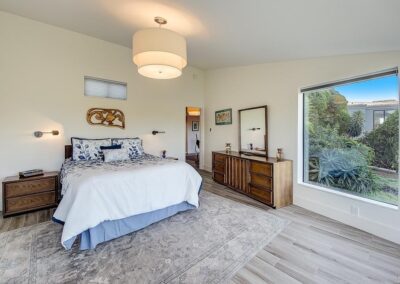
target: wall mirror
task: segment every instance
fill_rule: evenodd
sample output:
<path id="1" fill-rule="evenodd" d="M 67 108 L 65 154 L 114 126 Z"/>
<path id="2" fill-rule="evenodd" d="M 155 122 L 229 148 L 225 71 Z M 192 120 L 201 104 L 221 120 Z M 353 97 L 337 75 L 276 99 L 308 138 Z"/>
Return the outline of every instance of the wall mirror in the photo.
<path id="1" fill-rule="evenodd" d="M 267 128 L 268 124 L 267 113 L 267 106 L 261 106 L 257 107 L 244 109 L 239 110 L 239 142 L 240 152 L 244 154 L 262 156 L 268 156 L 268 143 Z"/>

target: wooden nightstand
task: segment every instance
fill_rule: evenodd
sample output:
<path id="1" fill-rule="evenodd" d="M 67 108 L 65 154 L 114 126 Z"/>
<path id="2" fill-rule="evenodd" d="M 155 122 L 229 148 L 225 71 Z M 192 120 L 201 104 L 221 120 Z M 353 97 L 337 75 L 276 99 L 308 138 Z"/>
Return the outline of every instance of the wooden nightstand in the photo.
<path id="1" fill-rule="evenodd" d="M 46 172 L 44 175 L 27 178 L 20 178 L 17 176 L 5 178 L 3 182 L 3 216 L 6 217 L 18 214 L 57 206 L 58 199 L 59 177 L 59 172 Z"/>

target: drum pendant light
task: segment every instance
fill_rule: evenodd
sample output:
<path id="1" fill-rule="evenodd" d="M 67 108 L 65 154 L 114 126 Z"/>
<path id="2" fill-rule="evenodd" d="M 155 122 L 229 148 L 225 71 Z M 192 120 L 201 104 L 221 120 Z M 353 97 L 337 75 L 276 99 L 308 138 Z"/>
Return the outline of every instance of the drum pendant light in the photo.
<path id="1" fill-rule="evenodd" d="M 133 61 L 138 67 L 138 72 L 143 76 L 156 79 L 170 79 L 179 77 L 182 73 L 182 69 L 187 65 L 187 60 L 186 41 L 184 37 L 173 31 L 160 27 L 168 22 L 163 18 L 159 17 L 155 17 L 154 21 L 159 24 L 159 28 L 150 28 L 138 31 L 133 36 Z"/>

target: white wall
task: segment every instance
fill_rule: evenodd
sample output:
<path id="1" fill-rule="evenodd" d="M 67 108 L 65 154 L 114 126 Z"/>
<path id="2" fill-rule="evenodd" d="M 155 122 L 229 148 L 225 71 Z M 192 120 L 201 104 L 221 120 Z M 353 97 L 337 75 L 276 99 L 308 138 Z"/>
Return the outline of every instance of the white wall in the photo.
<path id="1" fill-rule="evenodd" d="M 274 156 L 277 148 L 283 148 L 285 157 L 294 160 L 294 203 L 298 205 L 391 240 L 400 243 L 400 211 L 361 201 L 352 199 L 300 185 L 297 183 L 298 149 L 298 100 L 300 88 L 378 71 L 400 65 L 400 52 L 333 57 L 274 63 L 206 71 L 205 106 L 205 168 L 211 170 L 211 150 L 223 150 L 226 142 L 231 142 L 233 150 L 238 148 L 238 109 L 264 105 L 268 105 L 269 155 Z M 227 108 L 233 108 L 233 125 L 216 126 L 214 120 L 214 111 Z M 350 209 L 351 205 L 359 207 L 359 217 L 350 215 Z"/>
<path id="2" fill-rule="evenodd" d="M 185 147 L 186 106 L 192 105 L 203 107 L 204 87 L 203 71 L 189 67 L 185 68 L 182 77 L 172 80 L 154 80 L 140 76 L 131 60 L 131 49 L 87 36 L 6 13 L 0 12 L 0 119 L 1 123 L 0 142 L 0 180 L 9 175 L 15 175 L 18 171 L 36 168 L 47 170 L 59 170 L 63 160 L 64 145 L 69 143 L 71 136 L 88 137 L 130 137 L 139 136 L 143 138 L 145 151 L 159 155 L 161 150 L 166 149 L 169 155 L 184 159 Z M 83 93 L 83 80 L 84 74 L 128 83 L 128 101 L 123 101 L 85 97 Z M 126 130 L 98 126 L 91 126 L 86 121 L 86 111 L 92 107 L 118 108 L 125 113 Z M 33 137 L 33 131 L 39 130 L 45 131 L 53 129 L 60 130 L 61 135 L 56 137 L 46 136 L 40 139 Z M 151 135 L 153 129 L 167 132 L 156 136 Z"/>
<path id="3" fill-rule="evenodd" d="M 195 121 L 200 121 L 200 116 L 187 116 L 187 124 L 186 128 L 187 138 L 187 153 L 191 154 L 196 153 L 196 133 L 199 140 L 200 139 L 201 131 L 192 131 L 192 122 Z"/>

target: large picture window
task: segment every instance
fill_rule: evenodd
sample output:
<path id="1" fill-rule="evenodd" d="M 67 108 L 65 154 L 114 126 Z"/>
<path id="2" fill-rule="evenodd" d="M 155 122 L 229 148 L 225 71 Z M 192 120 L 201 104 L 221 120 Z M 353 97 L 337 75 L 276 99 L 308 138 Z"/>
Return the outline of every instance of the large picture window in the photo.
<path id="1" fill-rule="evenodd" d="M 398 69 L 340 82 L 302 90 L 303 98 L 303 182 L 332 190 L 394 205 L 398 205 L 399 193 L 399 84 Z"/>

